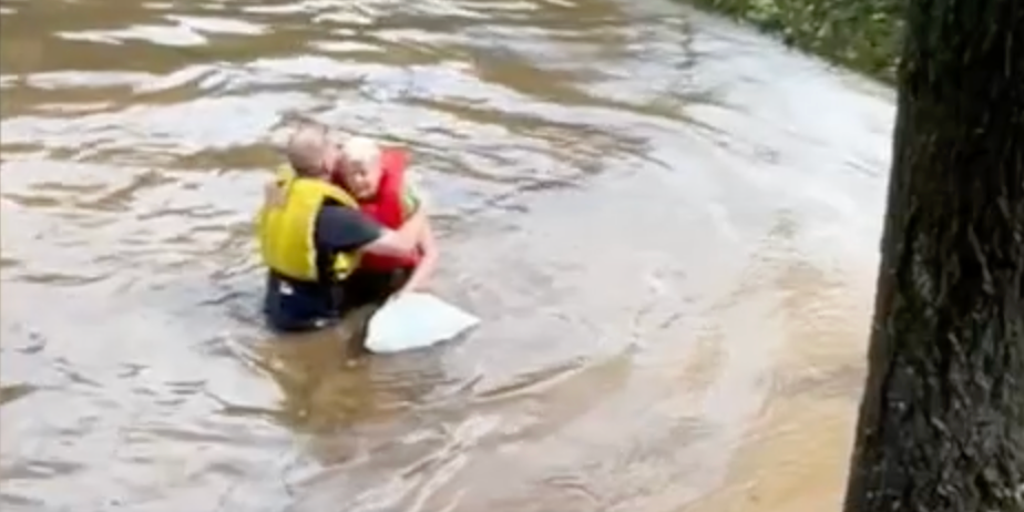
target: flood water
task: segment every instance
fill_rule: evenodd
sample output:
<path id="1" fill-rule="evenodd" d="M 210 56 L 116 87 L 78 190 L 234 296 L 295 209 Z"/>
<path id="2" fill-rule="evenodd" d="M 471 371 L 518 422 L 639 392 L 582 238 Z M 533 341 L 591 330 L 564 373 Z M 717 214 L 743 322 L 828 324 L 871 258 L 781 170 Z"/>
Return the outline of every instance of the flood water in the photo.
<path id="1" fill-rule="evenodd" d="M 2 409 L 2 509 L 6 511 L 259 512 L 568 512 L 833 511 L 840 501 L 862 373 L 887 175 L 893 112 L 892 91 L 789 50 L 751 31 L 668 0 L 263 0 L 0 0 L 0 132 L 2 136 Z M 434 290 L 484 319 L 471 334 L 428 351 L 346 360 L 336 333 L 275 339 L 259 315 L 262 280 L 250 224 L 271 167 L 280 161 L 266 140 L 282 115 L 295 112 L 408 146 L 431 202 L 445 256 Z"/>

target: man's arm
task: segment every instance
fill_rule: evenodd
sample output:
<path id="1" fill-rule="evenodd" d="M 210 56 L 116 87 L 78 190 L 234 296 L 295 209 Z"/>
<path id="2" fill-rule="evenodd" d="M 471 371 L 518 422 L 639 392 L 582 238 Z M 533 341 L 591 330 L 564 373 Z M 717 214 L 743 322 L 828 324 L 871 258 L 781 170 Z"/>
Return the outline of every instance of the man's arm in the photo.
<path id="1" fill-rule="evenodd" d="M 407 256 L 413 254 L 418 245 L 425 226 L 426 218 L 420 211 L 411 217 L 397 230 L 382 228 L 381 236 L 364 246 L 362 250 L 369 253 L 386 256 Z"/>
<path id="2" fill-rule="evenodd" d="M 341 206 L 324 206 L 317 218 L 316 235 L 319 244 L 338 250 L 345 251 L 360 250 L 376 254 L 400 256 L 408 255 L 415 250 L 422 225 L 422 218 L 415 222 L 408 222 L 396 231 L 385 228 L 375 221 L 358 210 Z"/>

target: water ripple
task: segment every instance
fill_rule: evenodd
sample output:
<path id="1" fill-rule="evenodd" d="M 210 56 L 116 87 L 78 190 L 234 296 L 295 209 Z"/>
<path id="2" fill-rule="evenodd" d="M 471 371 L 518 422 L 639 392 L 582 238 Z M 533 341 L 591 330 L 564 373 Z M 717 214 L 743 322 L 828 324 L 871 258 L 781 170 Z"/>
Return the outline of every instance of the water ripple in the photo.
<path id="1" fill-rule="evenodd" d="M 3 509 L 64 510 L 428 511 L 675 510 L 718 488 L 733 489 L 736 454 L 749 453 L 766 418 L 791 426 L 781 394 L 808 401 L 801 410 L 826 410 L 852 395 L 875 261 L 892 115 L 891 94 L 677 3 L 552 0 L 301 0 L 296 2 L 59 0 L 40 2 L 5 0 L 0 8 L 1 292 L 0 301 Z M 324 334 L 278 337 L 266 332 L 259 309 L 262 283 L 251 226 L 264 181 L 281 156 L 267 143 L 283 118 L 296 114 L 320 119 L 348 132 L 377 136 L 410 150 L 415 178 L 429 198 L 445 252 L 435 291 L 484 318 L 473 334 L 424 352 L 352 360 L 342 347 L 358 322 Z M 779 473 L 799 475 L 799 465 L 784 457 Z"/>

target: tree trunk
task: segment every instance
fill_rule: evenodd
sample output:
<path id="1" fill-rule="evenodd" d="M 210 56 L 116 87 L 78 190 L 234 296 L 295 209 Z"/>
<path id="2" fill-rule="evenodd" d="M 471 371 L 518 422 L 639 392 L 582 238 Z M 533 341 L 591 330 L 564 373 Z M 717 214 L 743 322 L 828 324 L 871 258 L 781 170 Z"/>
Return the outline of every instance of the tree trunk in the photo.
<path id="1" fill-rule="evenodd" d="M 1024 511 L 1024 117 L 1024 0 L 910 0 L 899 80 L 899 95 L 888 203 L 869 356 L 869 372 L 861 406 L 844 512 L 955 512 Z"/>

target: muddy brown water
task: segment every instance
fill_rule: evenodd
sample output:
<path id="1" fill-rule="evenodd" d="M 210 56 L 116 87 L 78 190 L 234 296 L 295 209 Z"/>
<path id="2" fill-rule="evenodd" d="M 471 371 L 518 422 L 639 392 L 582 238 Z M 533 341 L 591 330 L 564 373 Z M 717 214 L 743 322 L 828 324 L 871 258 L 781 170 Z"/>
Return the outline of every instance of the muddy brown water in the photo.
<path id="1" fill-rule="evenodd" d="M 861 380 L 890 148 L 892 92 L 714 17 L 662 0 L 217 1 L 3 0 L 0 4 L 2 204 L 2 410 L 2 510 L 7 511 L 568 512 L 821 511 L 839 504 Z M 484 319 L 470 335 L 427 351 L 346 361 L 334 333 L 282 340 L 265 331 L 258 311 L 262 282 L 250 229 L 260 187 L 277 158 L 264 137 L 288 112 L 301 112 L 350 130 L 409 145 L 443 240 L 444 260 L 435 291 Z"/>

